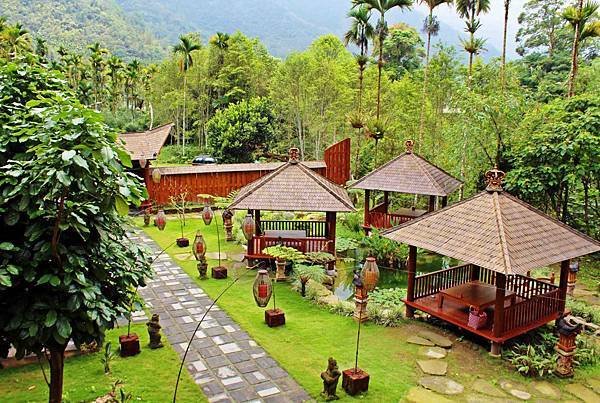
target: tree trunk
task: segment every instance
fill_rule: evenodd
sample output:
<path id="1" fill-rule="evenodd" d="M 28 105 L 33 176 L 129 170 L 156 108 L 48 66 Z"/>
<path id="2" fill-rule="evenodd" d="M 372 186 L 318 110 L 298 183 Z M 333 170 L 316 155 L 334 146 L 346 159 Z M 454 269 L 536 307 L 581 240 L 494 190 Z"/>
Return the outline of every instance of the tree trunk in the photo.
<path id="1" fill-rule="evenodd" d="M 423 141 L 423 136 L 425 120 L 425 111 L 427 95 L 428 79 L 428 71 L 430 55 L 431 33 L 430 29 L 428 29 L 427 35 L 426 58 L 426 62 L 424 68 L 424 79 L 422 95 L 422 102 L 420 116 L 419 132 L 419 136 L 417 144 L 417 150 L 420 152 Z M 433 9 L 430 9 L 428 24 L 432 24 L 431 23 L 433 16 Z"/>
<path id="2" fill-rule="evenodd" d="M 185 146 L 186 124 L 186 93 L 187 81 L 186 72 L 184 72 L 184 77 L 183 98 L 183 123 L 182 144 L 182 155 L 185 160 Z"/>
<path id="3" fill-rule="evenodd" d="M 67 345 L 56 345 L 49 348 L 50 354 L 50 375 L 49 398 L 49 403 L 62 403 L 63 386 L 64 364 L 64 352 Z"/>
<path id="4" fill-rule="evenodd" d="M 380 35 L 379 42 L 379 48 L 378 71 L 378 82 L 377 97 L 377 101 L 376 120 L 379 121 L 380 117 L 381 92 L 381 82 L 383 62 L 383 35 Z"/>
<path id="5" fill-rule="evenodd" d="M 363 128 L 357 129 L 358 134 L 356 148 L 355 164 L 355 168 L 354 177 L 357 177 L 358 170 L 360 162 L 360 156 L 361 138 L 363 134 Z M 359 85 L 358 108 L 358 112 L 362 119 L 362 100 L 363 88 L 364 70 L 362 66 L 359 66 Z"/>
<path id="6" fill-rule="evenodd" d="M 569 77 L 567 97 L 571 97 L 575 95 L 575 81 L 577 73 L 578 66 L 579 41 L 581 26 L 581 21 L 578 21 L 574 28 L 574 35 L 572 51 L 571 64 L 571 69 Z M 583 0 L 579 0 L 578 8 L 578 12 L 581 14 L 583 6 Z"/>
<path id="7" fill-rule="evenodd" d="M 503 42 L 502 54 L 501 63 L 501 76 L 502 88 L 504 91 L 505 85 L 505 79 L 506 59 L 507 37 L 507 33 L 509 13 L 510 0 L 505 0 L 504 3 L 505 8 L 504 19 Z"/>

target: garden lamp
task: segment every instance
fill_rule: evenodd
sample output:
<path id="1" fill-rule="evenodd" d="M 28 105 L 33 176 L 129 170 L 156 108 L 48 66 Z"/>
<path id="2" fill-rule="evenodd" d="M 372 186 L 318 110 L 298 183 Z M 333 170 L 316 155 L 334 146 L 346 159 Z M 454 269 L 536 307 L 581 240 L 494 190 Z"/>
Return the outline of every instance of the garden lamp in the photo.
<path id="1" fill-rule="evenodd" d="M 196 233 L 195 238 L 193 242 L 193 247 L 192 251 L 194 255 L 195 259 L 199 261 L 204 260 L 206 253 L 206 243 L 199 229 Z"/>
<path id="2" fill-rule="evenodd" d="M 156 184 L 160 183 L 162 175 L 159 169 L 154 169 L 152 172 L 152 181 Z"/>
<path id="3" fill-rule="evenodd" d="M 207 204 L 202 211 L 201 215 L 204 222 L 206 226 L 210 225 L 214 216 L 214 213 L 211 207 Z"/>
<path id="4" fill-rule="evenodd" d="M 242 230 L 245 238 L 249 241 L 251 240 L 254 235 L 256 228 L 256 224 L 251 214 L 247 214 L 242 223 Z"/>
<path id="5" fill-rule="evenodd" d="M 361 272 L 361 276 L 365 290 L 369 292 L 373 291 L 377 285 L 379 279 L 380 273 L 376 261 L 374 257 L 367 257 L 366 261 L 363 267 Z"/>
<path id="6" fill-rule="evenodd" d="M 259 307 L 263 308 L 267 306 L 272 295 L 272 285 L 267 270 L 262 269 L 258 271 L 253 286 L 253 293 L 256 303 Z"/>
<path id="7" fill-rule="evenodd" d="M 167 221 L 167 219 L 164 210 L 159 210 L 155 219 L 155 224 L 157 228 L 161 231 L 163 231 L 166 225 Z"/>

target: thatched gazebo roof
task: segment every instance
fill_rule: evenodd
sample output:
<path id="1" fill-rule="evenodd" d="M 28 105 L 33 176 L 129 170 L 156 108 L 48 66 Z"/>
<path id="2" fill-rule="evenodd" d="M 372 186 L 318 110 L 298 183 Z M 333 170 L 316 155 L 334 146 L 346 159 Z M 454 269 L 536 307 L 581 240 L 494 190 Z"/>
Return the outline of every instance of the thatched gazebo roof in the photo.
<path id="1" fill-rule="evenodd" d="M 174 126 L 174 123 L 170 123 L 145 132 L 122 133 L 118 135 L 118 138 L 130 155 L 132 160 L 152 160 L 156 159 L 161 149 L 168 138 Z"/>
<path id="2" fill-rule="evenodd" d="M 403 224 L 384 233 L 386 237 L 399 242 L 427 249 L 434 252 L 505 274 L 524 274 L 533 269 L 600 251 L 600 243 L 558 221 L 502 190 L 501 183 L 505 173 L 493 169 L 486 174 L 489 184 L 486 190 L 471 198 Z"/>
<path id="3" fill-rule="evenodd" d="M 406 152 L 373 171 L 362 178 L 355 183 L 352 188 L 371 190 L 376 190 L 410 194 L 415 194 L 435 196 L 447 196 L 453 192 L 461 186 L 462 182 L 413 152 L 413 142 L 409 140 L 405 142 L 406 148 Z"/>
<path id="4" fill-rule="evenodd" d="M 294 211 L 317 212 L 352 212 L 354 208 L 345 189 L 323 177 L 298 160 L 298 150 L 293 148 L 290 152 L 290 160 L 281 167 L 249 184 L 242 188 L 230 206 L 231 209 L 244 210 Z"/>

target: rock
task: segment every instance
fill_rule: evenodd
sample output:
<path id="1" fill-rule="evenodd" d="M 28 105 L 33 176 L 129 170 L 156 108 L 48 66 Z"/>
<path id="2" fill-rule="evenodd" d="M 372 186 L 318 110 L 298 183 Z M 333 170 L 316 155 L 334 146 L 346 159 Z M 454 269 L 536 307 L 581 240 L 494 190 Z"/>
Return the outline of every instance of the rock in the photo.
<path id="1" fill-rule="evenodd" d="M 588 386 L 592 388 L 596 393 L 600 393 L 600 379 L 589 379 L 585 382 L 587 382 Z"/>
<path id="2" fill-rule="evenodd" d="M 420 379 L 419 382 L 420 385 L 435 392 L 445 395 L 453 395 L 462 393 L 464 390 L 464 386 L 444 376 L 428 376 Z"/>
<path id="3" fill-rule="evenodd" d="M 511 403 L 516 401 L 509 399 L 505 398 L 489 397 L 491 396 L 481 395 L 469 394 L 468 396 L 467 394 L 465 401 L 468 403 Z"/>
<path id="4" fill-rule="evenodd" d="M 326 305 L 333 305 L 339 303 L 340 301 L 339 297 L 338 297 L 335 295 L 332 294 L 327 296 L 318 298 L 318 302 L 321 304 Z"/>
<path id="5" fill-rule="evenodd" d="M 528 400 L 531 398 L 531 394 L 525 391 L 516 389 L 513 389 L 508 392 L 513 396 L 516 397 L 519 399 L 524 400 Z"/>
<path id="6" fill-rule="evenodd" d="M 519 399 L 524 400 L 528 400 L 531 398 L 531 394 L 526 391 L 527 388 L 522 384 L 509 380 L 504 379 L 499 381 L 500 387 L 511 395 Z"/>
<path id="7" fill-rule="evenodd" d="M 478 379 L 472 384 L 472 389 L 477 392 L 488 396 L 497 397 L 506 397 L 506 394 L 500 389 L 486 381 L 482 379 Z"/>
<path id="8" fill-rule="evenodd" d="M 447 362 L 439 360 L 433 359 L 435 360 L 417 360 L 417 364 L 422 371 L 426 374 L 433 375 L 446 375 L 448 366 Z"/>
<path id="9" fill-rule="evenodd" d="M 581 384 L 575 383 L 571 383 L 564 388 L 571 394 L 587 403 L 596 403 L 600 402 L 600 395 L 599 395 L 590 389 L 585 386 Z"/>
<path id="10" fill-rule="evenodd" d="M 406 341 L 409 343 L 414 344 L 425 346 L 432 346 L 436 345 L 429 340 L 418 336 L 412 336 L 408 337 Z"/>
<path id="11" fill-rule="evenodd" d="M 446 337 L 436 333 L 432 331 L 425 330 L 418 332 L 418 336 L 429 340 L 435 344 L 436 345 L 444 348 L 448 348 L 452 347 L 452 341 L 451 341 Z"/>
<path id="12" fill-rule="evenodd" d="M 419 354 L 428 357 L 428 358 L 437 359 L 445 358 L 447 354 L 447 350 L 444 349 L 439 347 L 421 347 L 419 350 Z"/>
<path id="13" fill-rule="evenodd" d="M 213 259 L 215 260 L 219 259 L 219 252 L 210 252 L 206 253 L 206 258 L 209 259 Z M 227 258 L 227 257 L 226 253 L 222 252 L 220 254 L 220 259 L 222 260 L 226 260 Z"/>
<path id="14" fill-rule="evenodd" d="M 544 397 L 557 400 L 561 399 L 561 393 L 560 389 L 546 381 L 537 381 L 531 383 L 532 388 L 537 392 Z"/>
<path id="15" fill-rule="evenodd" d="M 451 401 L 440 395 L 429 390 L 418 387 L 412 387 L 409 391 L 405 398 L 407 402 L 414 403 L 423 403 L 427 402 L 446 403 L 450 403 Z"/>

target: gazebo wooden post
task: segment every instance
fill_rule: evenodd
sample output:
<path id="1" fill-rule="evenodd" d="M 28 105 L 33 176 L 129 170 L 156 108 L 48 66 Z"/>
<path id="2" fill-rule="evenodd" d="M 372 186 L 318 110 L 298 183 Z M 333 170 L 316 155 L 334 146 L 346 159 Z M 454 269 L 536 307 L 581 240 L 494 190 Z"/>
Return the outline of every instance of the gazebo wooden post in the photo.
<path id="1" fill-rule="evenodd" d="M 561 267 L 559 283 L 559 311 L 564 313 L 565 308 L 567 292 L 568 278 L 570 260 L 566 260 L 561 262 Z"/>
<path id="2" fill-rule="evenodd" d="M 480 267 L 476 265 L 472 264 L 471 277 L 471 281 L 478 281 L 480 276 Z"/>
<path id="3" fill-rule="evenodd" d="M 336 212 L 326 212 L 326 226 L 327 232 L 326 236 L 328 241 L 327 248 L 328 252 L 335 256 L 336 248 L 335 250 L 336 228 Z"/>
<path id="4" fill-rule="evenodd" d="M 249 255 L 253 255 L 255 254 L 254 247 L 254 236 L 252 239 L 248 240 L 247 245 L 247 254 Z M 254 211 L 250 209 L 249 208 L 247 212 L 249 215 L 253 215 Z M 249 258 L 248 263 L 248 265 L 251 266 L 251 263 Z M 256 231 L 255 229 L 255 235 L 256 233 L 257 229 Z M 258 228 L 258 225 L 255 227 Z"/>
<path id="5" fill-rule="evenodd" d="M 494 337 L 500 337 L 504 330 L 504 307 L 505 299 L 506 277 L 504 273 L 497 272 L 495 284 L 496 286 L 496 296 L 494 310 L 494 314 L 493 333 Z M 491 351 L 491 355 L 498 356 L 501 354 L 501 344 L 496 342 L 492 342 Z"/>
<path id="6" fill-rule="evenodd" d="M 369 189 L 365 189 L 364 208 L 364 226 L 369 228 L 370 224 L 370 191 Z"/>
<path id="7" fill-rule="evenodd" d="M 443 196 L 441 200 L 441 207 L 444 208 L 447 206 L 448 198 L 447 196 Z"/>
<path id="8" fill-rule="evenodd" d="M 261 224 L 261 211 L 259 210 L 254 210 L 254 218 L 256 225 L 256 231 L 255 229 L 256 236 L 258 236 L 262 235 Z"/>
<path id="9" fill-rule="evenodd" d="M 428 207 L 428 211 L 429 213 L 434 211 L 435 210 L 435 206 L 436 196 L 432 195 L 430 195 L 429 198 Z"/>
<path id="10" fill-rule="evenodd" d="M 385 213 L 387 214 L 389 211 L 389 193 L 388 191 L 384 191 L 384 199 Z"/>
<path id="11" fill-rule="evenodd" d="M 416 271 L 417 253 L 417 247 L 409 244 L 408 270 L 407 289 L 407 302 L 414 302 L 414 287 Z M 406 318 L 414 318 L 414 308 L 406 304 Z"/>

